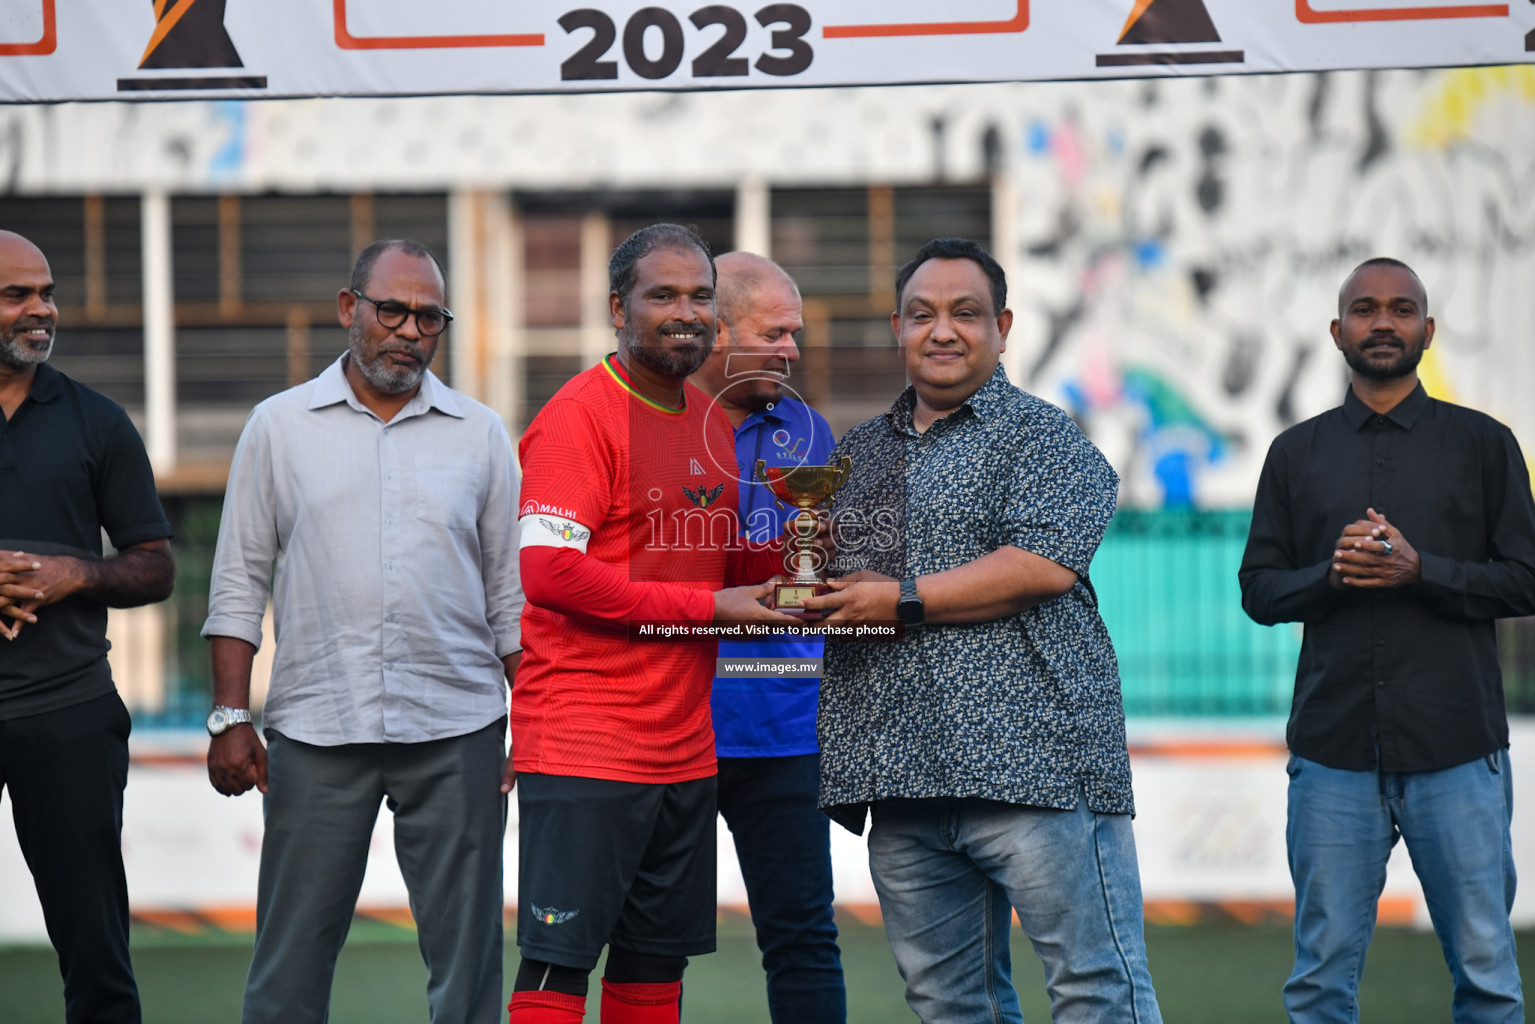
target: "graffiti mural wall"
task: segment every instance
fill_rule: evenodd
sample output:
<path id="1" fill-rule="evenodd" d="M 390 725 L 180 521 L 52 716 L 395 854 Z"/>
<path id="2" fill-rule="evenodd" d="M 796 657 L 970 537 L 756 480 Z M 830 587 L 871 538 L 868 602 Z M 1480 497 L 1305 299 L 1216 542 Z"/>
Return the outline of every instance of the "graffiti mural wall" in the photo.
<path id="1" fill-rule="evenodd" d="M 1018 176 L 1023 251 L 1013 300 L 1026 336 L 1020 383 L 1065 405 L 1083 422 L 1126 479 L 1126 503 L 1148 507 L 1247 505 L 1268 443 L 1279 430 L 1339 402 L 1346 385 L 1345 369 L 1327 331 L 1338 287 L 1352 266 L 1374 255 L 1393 255 L 1414 265 L 1426 284 L 1439 331 L 1421 369 L 1431 395 L 1480 407 L 1514 426 L 1528 448 L 1535 446 L 1535 367 L 1531 334 L 1535 300 L 1535 72 L 1525 68 L 1323 76 L 1293 76 L 1138 85 L 1117 91 L 1082 89 L 1024 124 Z"/>

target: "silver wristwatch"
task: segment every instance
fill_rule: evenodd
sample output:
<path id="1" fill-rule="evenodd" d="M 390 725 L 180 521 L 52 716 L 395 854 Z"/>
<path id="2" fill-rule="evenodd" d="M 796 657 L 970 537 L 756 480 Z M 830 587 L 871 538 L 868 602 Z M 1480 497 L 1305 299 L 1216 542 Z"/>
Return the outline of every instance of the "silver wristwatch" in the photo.
<path id="1" fill-rule="evenodd" d="M 252 718 L 249 709 L 220 706 L 215 706 L 207 717 L 206 724 L 209 736 L 219 736 L 235 725 L 252 722 Z"/>

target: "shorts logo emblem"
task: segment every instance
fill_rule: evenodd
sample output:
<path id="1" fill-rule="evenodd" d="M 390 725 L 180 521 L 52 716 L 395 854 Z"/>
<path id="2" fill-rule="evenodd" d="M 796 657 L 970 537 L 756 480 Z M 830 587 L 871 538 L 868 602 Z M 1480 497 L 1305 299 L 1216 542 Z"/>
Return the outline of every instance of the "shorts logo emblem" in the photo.
<path id="1" fill-rule="evenodd" d="M 536 919 L 547 925 L 556 925 L 565 923 L 579 915 L 580 910 L 559 910 L 552 908 L 541 908 L 536 905 L 530 905 Z"/>

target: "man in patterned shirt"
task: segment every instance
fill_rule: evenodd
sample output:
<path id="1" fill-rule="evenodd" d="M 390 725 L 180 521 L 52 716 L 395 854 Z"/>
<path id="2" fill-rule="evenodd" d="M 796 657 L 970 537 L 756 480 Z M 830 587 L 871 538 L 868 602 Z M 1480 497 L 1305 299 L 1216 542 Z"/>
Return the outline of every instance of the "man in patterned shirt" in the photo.
<path id="1" fill-rule="evenodd" d="M 1160 1015 L 1145 958 L 1140 888 L 1130 817 L 1134 810 L 1117 664 L 1088 576 L 1089 564 L 1114 510 L 1118 478 L 1102 455 L 1061 410 L 1012 386 L 998 362 L 1012 323 L 1001 266 L 974 241 L 942 238 L 929 243 L 897 274 L 894 326 L 911 384 L 885 415 L 866 421 L 841 438 L 831 458 L 851 456 L 855 468 L 837 498 L 838 565 L 845 573 L 832 593 L 806 602 L 833 622 L 902 619 L 906 638 L 895 644 L 828 642 L 819 714 L 823 809 L 857 834 L 871 809 L 870 867 L 909 1004 L 922 1020 L 1022 1020 L 1010 977 L 1008 930 L 1013 909 L 1043 961 L 1055 1022 L 1159 1022 Z"/>

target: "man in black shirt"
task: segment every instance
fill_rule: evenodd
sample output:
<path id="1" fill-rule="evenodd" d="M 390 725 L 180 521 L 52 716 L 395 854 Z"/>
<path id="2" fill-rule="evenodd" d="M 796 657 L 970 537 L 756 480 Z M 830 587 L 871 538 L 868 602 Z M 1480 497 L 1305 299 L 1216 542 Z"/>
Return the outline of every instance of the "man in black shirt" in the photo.
<path id="1" fill-rule="evenodd" d="M 1524 1021 L 1522 993 L 1508 913 L 1514 897 L 1508 731 L 1493 620 L 1535 614 L 1535 508 L 1524 458 L 1510 430 L 1488 416 L 1428 397 L 1415 370 L 1435 331 L 1422 283 L 1405 263 L 1377 258 L 1358 267 L 1343 285 L 1331 333 L 1353 374 L 1343 405 L 1287 430 L 1274 441 L 1263 468 L 1240 576 L 1244 609 L 1260 624 L 1301 621 L 1305 627 L 1287 739 L 1291 753 L 1287 845 L 1296 893 L 1296 963 L 1283 995 L 1292 1022 L 1358 1020 L 1357 987 L 1392 846 L 1400 835 L 1406 842 L 1454 980 L 1455 1022 Z"/>
<path id="2" fill-rule="evenodd" d="M 57 315 L 49 266 L 41 251 L 19 235 L 0 230 L 0 641 L 0 789 L 8 790 L 19 844 L 29 865 L 64 980 L 66 1021 L 135 1024 L 142 1019 L 128 950 L 128 905 L 120 836 L 128 762 L 129 715 L 116 691 L 107 660 L 106 609 L 162 601 L 171 591 L 174 573 L 166 521 L 141 440 L 121 407 L 45 365 L 53 343 Z M 103 558 L 103 529 L 118 552 Z"/>

